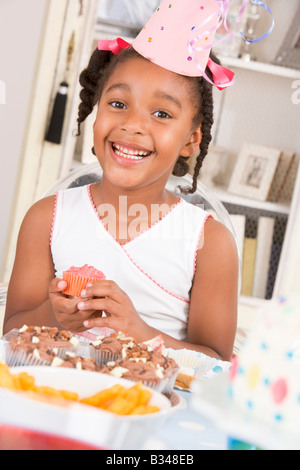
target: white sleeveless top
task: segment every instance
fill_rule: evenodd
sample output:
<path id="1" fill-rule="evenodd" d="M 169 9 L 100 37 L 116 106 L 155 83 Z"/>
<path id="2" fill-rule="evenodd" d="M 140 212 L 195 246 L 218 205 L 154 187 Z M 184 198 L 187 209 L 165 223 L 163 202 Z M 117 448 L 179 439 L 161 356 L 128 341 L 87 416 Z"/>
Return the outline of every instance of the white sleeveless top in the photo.
<path id="1" fill-rule="evenodd" d="M 178 201 L 160 221 L 122 246 L 106 229 L 100 218 L 91 196 L 90 185 L 81 187 L 64 190 L 57 193 L 51 236 L 51 249 L 56 276 L 61 278 L 63 271 L 75 266 L 79 267 L 88 264 L 103 272 L 107 279 L 114 280 L 130 298 L 143 320 L 151 326 L 179 340 L 185 340 L 187 335 L 187 324 L 189 311 L 190 295 L 194 275 L 198 244 L 206 221 L 209 216 L 204 210 L 178 197 Z"/>

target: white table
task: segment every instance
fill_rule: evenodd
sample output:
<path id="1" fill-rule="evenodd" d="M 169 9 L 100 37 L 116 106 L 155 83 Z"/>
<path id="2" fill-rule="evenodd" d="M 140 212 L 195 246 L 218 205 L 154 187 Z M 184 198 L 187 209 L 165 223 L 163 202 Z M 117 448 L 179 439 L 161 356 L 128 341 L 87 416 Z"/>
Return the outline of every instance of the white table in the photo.
<path id="1" fill-rule="evenodd" d="M 227 450 L 227 436 L 208 419 L 196 411 L 192 405 L 192 393 L 188 391 L 184 391 L 174 390 L 179 394 L 182 399 L 181 407 L 174 412 L 165 422 L 157 434 L 147 441 L 144 446 L 145 449 L 170 450 L 174 451 L 179 450 L 187 451 L 188 450 Z"/>

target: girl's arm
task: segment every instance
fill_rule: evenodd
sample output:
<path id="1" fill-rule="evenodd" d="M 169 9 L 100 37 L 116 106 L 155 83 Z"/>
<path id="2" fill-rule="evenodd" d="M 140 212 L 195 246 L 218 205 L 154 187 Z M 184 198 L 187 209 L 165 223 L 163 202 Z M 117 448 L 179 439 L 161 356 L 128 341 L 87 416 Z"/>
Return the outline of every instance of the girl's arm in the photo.
<path id="1" fill-rule="evenodd" d="M 55 326 L 59 328 L 80 332 L 85 330 L 83 323 L 86 318 L 101 313 L 89 310 L 82 312 L 77 309 L 78 299 L 71 299 L 61 293 L 66 286 L 65 281 L 55 278 L 55 274 L 51 252 L 50 243 L 55 197 L 51 196 L 43 199 L 34 204 L 24 218 L 19 234 L 14 265 L 9 285 L 4 323 L 4 333 L 14 328 L 21 328 L 24 324 L 36 326 Z"/>
<path id="2" fill-rule="evenodd" d="M 201 345 L 198 350 L 212 356 L 219 357 L 224 360 L 229 360 L 232 355 L 237 323 L 239 264 L 236 242 L 227 228 L 219 222 L 209 219 L 205 226 L 203 239 L 198 251 L 196 269 L 191 295 L 190 312 L 188 326 L 188 342 L 194 344 Z"/>
<path id="3" fill-rule="evenodd" d="M 15 260 L 9 285 L 8 291 L 4 324 L 4 333 L 14 328 L 20 328 L 23 324 L 36 325 L 58 326 L 53 316 L 49 301 L 49 282 L 54 276 L 54 269 L 50 249 L 50 237 L 55 199 L 52 196 L 41 200 L 32 206 L 27 213 L 24 219 L 20 229 L 16 250 Z"/>

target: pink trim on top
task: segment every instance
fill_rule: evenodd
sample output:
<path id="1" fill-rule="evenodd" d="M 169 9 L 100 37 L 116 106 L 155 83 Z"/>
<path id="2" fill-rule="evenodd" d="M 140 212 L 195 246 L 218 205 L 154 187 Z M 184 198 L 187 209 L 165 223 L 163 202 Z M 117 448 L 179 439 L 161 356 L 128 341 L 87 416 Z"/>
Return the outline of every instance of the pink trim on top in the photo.
<path id="1" fill-rule="evenodd" d="M 208 214 L 207 214 L 205 219 L 201 230 L 198 237 L 196 250 L 195 251 L 194 258 L 194 262 L 193 275 L 195 276 L 197 261 L 198 248 L 200 243 L 201 237 L 203 233 L 205 226 L 207 222 L 210 218 L 214 220 L 214 218 L 212 215 Z"/>
<path id="2" fill-rule="evenodd" d="M 141 272 L 150 280 L 157 286 L 161 289 L 166 293 L 175 298 L 188 304 L 190 303 L 190 301 L 178 296 L 175 294 L 169 291 L 157 282 L 148 274 L 140 267 L 134 261 L 127 252 L 125 248 L 122 247 L 124 252 L 128 257 L 129 259 L 136 267 Z"/>
<path id="3" fill-rule="evenodd" d="M 89 199 L 98 218 L 102 226 L 106 231 L 112 239 L 122 247 L 127 245 L 129 244 L 138 238 L 145 233 L 149 231 L 158 224 L 170 214 L 178 205 L 182 204 L 183 200 L 178 195 L 178 201 L 174 204 L 173 204 L 168 212 L 160 219 L 152 225 L 143 231 L 141 232 L 135 237 L 126 242 L 127 243 L 122 244 L 108 231 L 107 227 L 105 227 L 100 217 L 94 202 L 91 192 L 91 186 L 96 183 L 92 183 L 87 186 L 87 188 Z"/>
<path id="4" fill-rule="evenodd" d="M 55 196 L 54 210 L 53 211 L 52 223 L 50 235 L 50 247 L 52 247 L 52 243 L 54 228 L 56 220 L 57 211 L 58 197 L 58 191 Z"/>

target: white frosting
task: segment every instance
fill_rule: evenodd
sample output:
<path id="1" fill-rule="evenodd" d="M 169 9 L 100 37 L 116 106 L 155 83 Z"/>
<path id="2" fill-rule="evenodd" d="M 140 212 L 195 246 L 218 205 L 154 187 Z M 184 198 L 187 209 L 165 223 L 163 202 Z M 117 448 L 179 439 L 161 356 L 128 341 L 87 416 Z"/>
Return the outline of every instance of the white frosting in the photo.
<path id="1" fill-rule="evenodd" d="M 52 362 L 51 365 L 53 367 L 60 367 L 63 363 L 64 362 L 63 359 L 59 358 L 60 357 L 55 357 Z"/>
<path id="2" fill-rule="evenodd" d="M 38 350 L 36 349 L 34 349 L 33 354 L 33 355 L 36 359 L 40 359 L 40 355 Z"/>
<path id="3" fill-rule="evenodd" d="M 19 333 L 21 333 L 25 332 L 28 328 L 27 324 L 26 326 L 25 324 L 23 327 L 19 329 Z"/>
<path id="4" fill-rule="evenodd" d="M 79 345 L 79 341 L 78 338 L 77 338 L 73 336 L 72 338 L 71 336 L 70 342 L 73 346 L 77 346 Z"/>
<path id="5" fill-rule="evenodd" d="M 114 377 L 121 378 L 125 372 L 126 373 L 128 370 L 128 369 L 121 367 L 115 367 L 115 368 L 111 370 L 110 374 L 114 376 Z"/>

